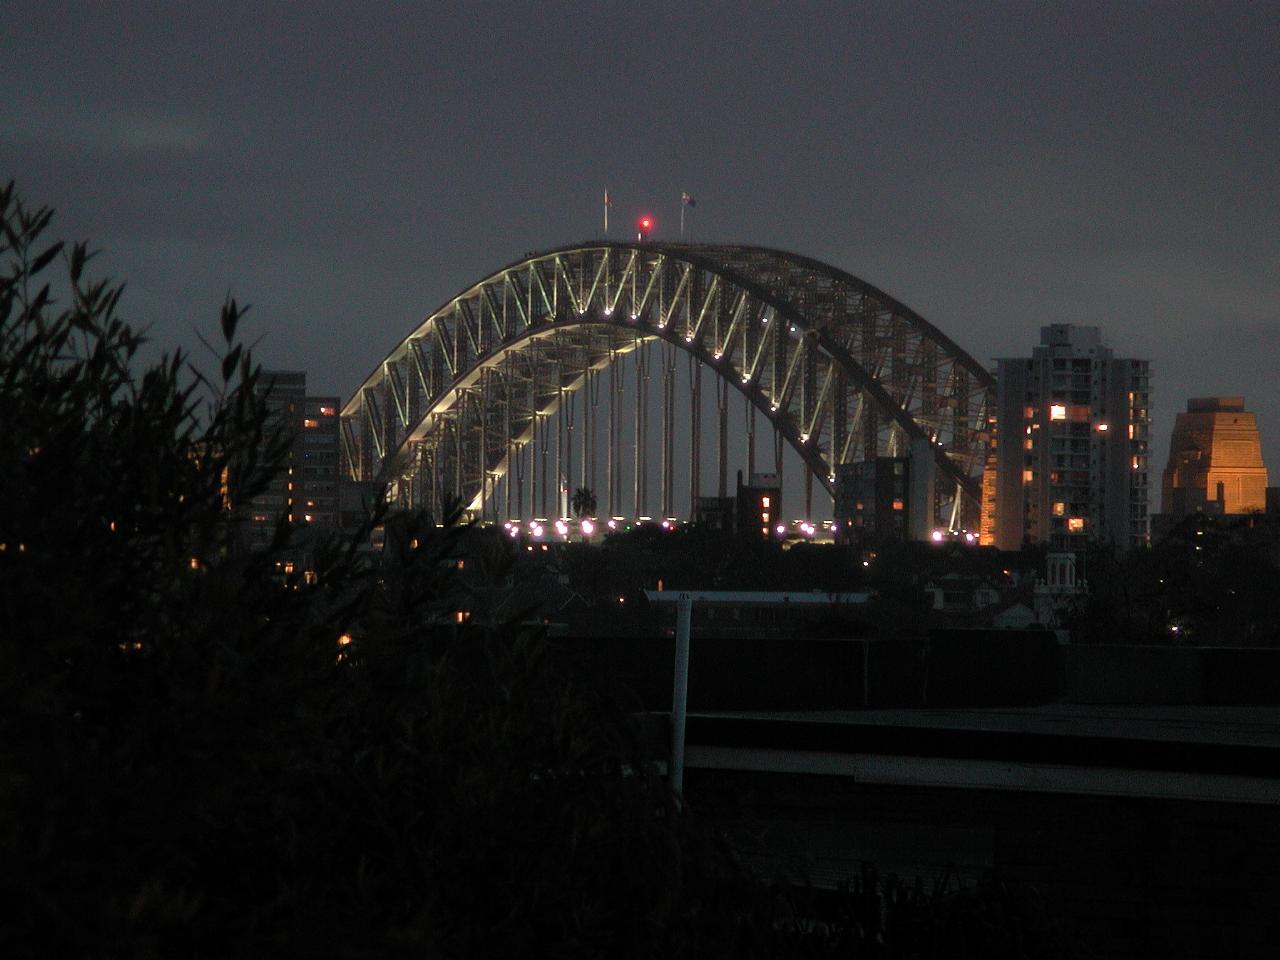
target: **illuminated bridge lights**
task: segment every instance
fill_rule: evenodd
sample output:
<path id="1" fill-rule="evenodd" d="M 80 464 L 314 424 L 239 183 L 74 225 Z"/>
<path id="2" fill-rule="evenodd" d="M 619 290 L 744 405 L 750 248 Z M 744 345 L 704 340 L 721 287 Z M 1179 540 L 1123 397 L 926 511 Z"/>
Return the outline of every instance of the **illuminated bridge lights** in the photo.
<path id="1" fill-rule="evenodd" d="M 916 439 L 932 440 L 940 504 L 952 504 L 931 521 L 942 528 L 974 529 L 982 468 L 990 438 L 993 380 L 985 368 L 905 304 L 847 272 L 796 254 L 764 248 L 724 244 L 673 244 L 650 240 L 639 220 L 640 242 L 601 241 L 540 252 L 490 274 L 422 320 L 378 365 L 341 410 L 342 463 L 346 480 L 388 483 L 392 503 L 439 512 L 453 495 L 481 522 L 498 522 L 499 517 L 544 517 L 544 536 L 564 509 L 554 477 L 593 489 L 614 530 L 628 513 L 673 517 L 709 491 L 712 477 L 726 474 L 735 440 L 694 428 L 698 412 L 688 403 L 694 370 L 713 375 L 717 389 L 736 389 L 770 421 L 780 450 L 788 446 L 806 474 L 804 512 L 813 515 L 812 494 L 831 495 L 839 465 L 898 454 Z M 671 468 L 676 460 L 702 461 L 724 460 L 682 475 Z M 690 362 L 677 368 L 673 361 L 682 351 Z"/>

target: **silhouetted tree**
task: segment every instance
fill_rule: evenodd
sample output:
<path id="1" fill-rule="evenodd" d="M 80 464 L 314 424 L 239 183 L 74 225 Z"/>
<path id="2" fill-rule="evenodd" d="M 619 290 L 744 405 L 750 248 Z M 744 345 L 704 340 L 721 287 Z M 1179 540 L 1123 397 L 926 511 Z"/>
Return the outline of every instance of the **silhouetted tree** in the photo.
<path id="1" fill-rule="evenodd" d="M 236 338 L 241 309 L 225 303 L 219 375 L 207 379 L 177 354 L 135 373 L 140 336 L 117 316 L 121 287 L 85 278 L 86 246 L 42 242 L 51 212 L 26 209 L 10 184 L 0 199 L 0 674 L 0 956 L 13 957 L 524 955 L 585 956 L 848 956 L 850 943 L 874 946 L 876 933 L 846 923 L 818 936 L 783 890 L 755 880 L 721 839 L 679 808 L 648 761 L 644 742 L 603 679 L 581 676 L 540 635 L 492 618 L 487 629 L 460 628 L 453 613 L 480 594 L 460 582 L 455 562 L 472 532 L 451 512 L 438 523 L 416 514 L 370 517 L 386 526 L 389 547 L 376 556 L 361 550 L 369 529 L 316 548 L 313 576 L 278 576 L 276 562 L 290 535 L 283 523 L 270 550 L 247 556 L 233 550 L 235 506 L 262 489 L 283 461 L 284 439 L 269 432 L 255 366 Z"/>
<path id="2" fill-rule="evenodd" d="M 597 509 L 597 499 L 591 490 L 585 486 L 580 486 L 575 491 L 571 499 L 571 507 L 576 517 L 594 516 Z"/>

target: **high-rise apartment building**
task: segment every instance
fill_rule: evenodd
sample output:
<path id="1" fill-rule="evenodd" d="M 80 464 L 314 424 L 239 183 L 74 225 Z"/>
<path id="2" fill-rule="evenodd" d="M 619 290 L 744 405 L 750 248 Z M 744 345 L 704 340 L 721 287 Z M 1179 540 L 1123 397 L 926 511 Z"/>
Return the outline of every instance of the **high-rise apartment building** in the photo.
<path id="1" fill-rule="evenodd" d="M 984 541 L 1005 549 L 1017 549 L 1026 541 L 1070 549 L 1090 540 L 1110 541 L 1124 548 L 1147 544 L 1150 538 L 1148 507 L 1149 364 L 1146 360 L 1118 359 L 1103 345 L 1098 327 L 1055 324 L 1041 329 L 1041 341 L 1029 358 L 997 359 L 996 433 L 984 488 Z"/>
<path id="2" fill-rule="evenodd" d="M 1172 519 L 1192 513 L 1239 514 L 1266 510 L 1267 471 L 1263 461 L 1260 438 L 1255 415 L 1246 411 L 1243 396 L 1189 399 L 1186 412 L 1177 414 L 1171 440 L 1168 464 L 1163 474 L 1161 512 Z"/>
<path id="3" fill-rule="evenodd" d="M 271 542 L 278 519 L 283 515 L 292 523 L 304 527 L 337 526 L 339 517 L 339 397 L 307 397 L 306 373 L 293 371 L 263 371 L 258 389 L 266 398 L 268 410 L 267 432 L 283 429 L 291 439 L 284 469 L 248 506 L 249 521 L 246 540 L 250 549 L 265 547 Z"/>

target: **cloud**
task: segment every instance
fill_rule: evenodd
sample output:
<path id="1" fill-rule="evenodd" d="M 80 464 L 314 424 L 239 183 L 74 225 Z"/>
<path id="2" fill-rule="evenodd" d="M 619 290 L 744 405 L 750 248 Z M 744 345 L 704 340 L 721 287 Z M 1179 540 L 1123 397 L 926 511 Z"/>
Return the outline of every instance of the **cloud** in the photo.
<path id="1" fill-rule="evenodd" d="M 207 124 L 193 119 L 140 113 L 61 114 L 51 112 L 39 114 L 29 113 L 6 118 L 10 139 L 31 146 L 81 150 L 106 159 L 127 159 L 138 156 L 159 154 L 190 155 L 202 152 L 212 144 L 212 131 Z"/>

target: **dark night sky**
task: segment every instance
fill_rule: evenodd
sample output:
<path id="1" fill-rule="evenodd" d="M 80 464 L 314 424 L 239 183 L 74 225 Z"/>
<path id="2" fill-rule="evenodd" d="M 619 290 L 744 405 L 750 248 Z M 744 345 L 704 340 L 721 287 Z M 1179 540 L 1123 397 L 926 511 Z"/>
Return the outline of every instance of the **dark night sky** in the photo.
<path id="1" fill-rule="evenodd" d="M 253 305 L 249 327 L 266 365 L 308 369 L 313 391 L 347 394 L 404 335 L 443 300 L 525 251 L 596 236 L 606 184 L 615 196 L 615 223 L 647 209 L 659 218 L 658 236 L 675 238 L 681 189 L 696 196 L 696 237 L 765 244 L 809 254 L 849 270 L 911 305 L 981 360 L 1028 353 L 1045 322 L 1097 323 L 1118 353 L 1152 359 L 1157 472 L 1163 465 L 1172 418 L 1190 396 L 1241 392 L 1259 416 L 1269 465 L 1280 472 L 1280 408 L 1275 369 L 1280 270 L 1277 159 L 1280 149 L 1280 22 L 1271 3 L 745 4 L 208 4 L 202 13 L 171 5 L 20 2 L 0 3 L 0 178 L 15 177 L 29 200 L 58 207 L 60 232 L 103 247 L 101 268 L 128 281 L 125 308 L 166 350 L 215 331 L 216 310 L 227 290 Z"/>

